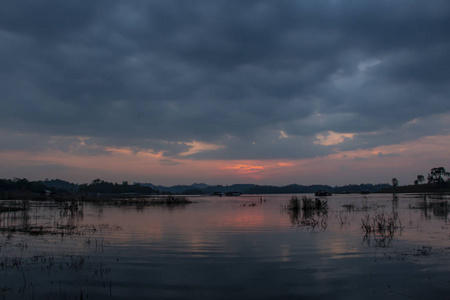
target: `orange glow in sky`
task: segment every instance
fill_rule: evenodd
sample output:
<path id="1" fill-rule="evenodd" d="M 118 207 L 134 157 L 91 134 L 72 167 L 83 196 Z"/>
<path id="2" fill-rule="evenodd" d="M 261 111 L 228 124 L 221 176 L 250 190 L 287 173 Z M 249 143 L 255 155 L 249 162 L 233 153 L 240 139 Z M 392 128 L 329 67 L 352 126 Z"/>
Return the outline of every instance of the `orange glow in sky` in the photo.
<path id="1" fill-rule="evenodd" d="M 114 182 L 129 181 L 148 182 L 167 185 L 184 184 L 191 184 L 195 182 L 204 182 L 208 184 L 222 184 L 245 183 L 284 185 L 295 183 L 302 184 L 342 184 L 371 182 L 376 183 L 389 182 L 392 177 L 398 177 L 401 184 L 411 183 L 418 174 L 426 174 L 431 167 L 450 165 L 448 154 L 450 147 L 450 136 L 431 136 L 409 143 L 379 147 L 369 150 L 343 151 L 324 157 L 296 160 L 247 160 L 243 161 L 231 160 L 192 160 L 187 157 L 182 159 L 173 159 L 164 157 L 163 152 L 141 151 L 133 151 L 127 148 L 107 148 L 105 154 L 93 155 L 77 155 L 69 152 L 57 151 L 29 152 L 11 151 L 2 153 L 2 178 L 25 177 L 31 180 L 40 180 L 50 176 L 79 183 L 88 182 L 96 178 Z"/>
<path id="2" fill-rule="evenodd" d="M 225 169 L 232 170 L 240 174 L 245 174 L 259 172 L 263 170 L 264 170 L 264 166 L 256 166 L 249 164 L 236 164 L 238 165 L 234 165 L 226 167 Z"/>
<path id="3" fill-rule="evenodd" d="M 356 183 L 389 183 L 394 176 L 403 184 L 413 183 L 418 174 L 425 175 L 434 167 L 450 168 L 450 67 L 446 63 L 450 49 L 448 34 L 442 25 L 450 18 L 449 1 L 442 0 L 404 6 L 395 1 L 315 1 L 313 5 L 300 5 L 295 1 L 240 1 L 232 5 L 227 1 L 209 1 L 207 5 L 191 5 L 186 9 L 171 1 L 106 1 L 76 10 L 69 1 L 58 1 L 58 9 L 49 9 L 40 1 L 39 6 L 46 16 L 30 20 L 28 12 L 35 12 L 35 1 L 3 1 L 0 38 L 2 63 L 0 70 L 2 108 L 0 112 L 0 178 L 61 179 L 76 183 L 86 183 L 98 178 L 111 182 L 137 182 L 168 186 L 198 183 L 230 185 L 236 183 L 269 185 L 310 184 L 342 185 Z M 361 22 L 350 28 L 361 15 L 369 16 L 369 20 L 383 20 L 389 11 L 389 24 L 400 38 L 392 42 L 392 35 L 380 30 L 373 30 L 373 22 Z M 308 22 L 279 22 L 293 16 L 298 20 L 320 21 L 321 26 L 310 28 Z M 62 19 L 72 26 L 61 26 Z"/>

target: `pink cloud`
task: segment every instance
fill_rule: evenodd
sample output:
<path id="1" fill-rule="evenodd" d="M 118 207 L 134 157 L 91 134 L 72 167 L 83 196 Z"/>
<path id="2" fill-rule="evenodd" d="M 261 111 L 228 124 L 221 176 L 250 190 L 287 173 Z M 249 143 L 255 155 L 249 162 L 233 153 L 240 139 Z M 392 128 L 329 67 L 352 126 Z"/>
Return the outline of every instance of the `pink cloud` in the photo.
<path id="1" fill-rule="evenodd" d="M 244 161 L 172 159 L 163 156 L 163 154 L 143 151 L 135 152 L 125 148 L 111 149 L 105 154 L 91 156 L 59 151 L 26 152 L 22 151 L 5 151 L 0 154 L 1 169 L 0 174 L 1 178 L 26 177 L 31 180 L 50 178 L 59 178 L 79 183 L 88 182 L 96 178 L 116 182 L 126 180 L 130 182 L 137 181 L 168 185 L 202 182 L 214 184 L 248 183 L 282 185 L 294 183 L 303 184 L 321 183 L 335 185 L 369 182 L 375 183 L 390 182 L 392 177 L 397 177 L 402 185 L 412 183 L 418 174 L 426 174 L 433 167 L 443 166 L 450 169 L 450 159 L 447 154 L 450 147 L 450 135 L 446 136 L 430 136 L 408 143 L 379 147 L 368 150 L 346 151 L 327 156 L 301 160 L 248 160 Z"/>

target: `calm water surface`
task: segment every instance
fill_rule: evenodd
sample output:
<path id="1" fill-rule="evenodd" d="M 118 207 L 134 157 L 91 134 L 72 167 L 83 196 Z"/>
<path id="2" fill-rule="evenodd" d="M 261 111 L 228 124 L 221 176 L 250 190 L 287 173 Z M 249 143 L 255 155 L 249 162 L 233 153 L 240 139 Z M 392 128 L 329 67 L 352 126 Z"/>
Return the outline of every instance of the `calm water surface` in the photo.
<path id="1" fill-rule="evenodd" d="M 297 212 L 284 209 L 292 195 L 241 196 L 237 197 L 191 197 L 197 203 L 176 207 L 148 207 L 103 205 L 85 203 L 77 209 L 63 209 L 61 205 L 53 202 L 30 202 L 28 212 L 0 213 L 0 297 L 4 299 L 347 299 L 448 299 L 450 295 L 450 229 L 447 209 L 438 206 L 428 209 L 419 209 L 423 196 L 400 194 L 372 194 L 368 195 L 335 195 L 328 198 L 328 211 Z M 389 230 L 366 232 L 362 227 L 363 220 L 374 221 L 377 215 L 396 224 Z M 449 197 L 429 197 L 426 203 L 441 203 Z M 33 228 L 32 232 L 10 231 L 11 226 L 18 228 Z"/>

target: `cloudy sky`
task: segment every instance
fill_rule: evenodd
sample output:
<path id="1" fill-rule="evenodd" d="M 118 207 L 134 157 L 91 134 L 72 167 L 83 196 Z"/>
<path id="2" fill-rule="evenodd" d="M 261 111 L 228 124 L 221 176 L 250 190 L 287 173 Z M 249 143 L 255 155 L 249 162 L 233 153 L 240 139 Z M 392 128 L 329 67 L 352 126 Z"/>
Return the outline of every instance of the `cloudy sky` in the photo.
<path id="1" fill-rule="evenodd" d="M 12 1 L 0 1 L 0 178 L 26 177 L 31 180 L 57 178 L 82 183 L 98 178 L 115 182 L 126 180 L 168 185 L 201 182 L 212 184 L 250 183 L 279 185 L 321 183 L 335 185 L 367 182 L 386 183 L 396 176 L 402 184 L 411 184 L 418 174 L 426 174 L 433 167 L 450 167 L 450 6 L 449 0 L 419 1 L 410 0 L 346 1 L 335 0 L 305 1 L 237 1 L 231 0 L 191 1 L 105 1 Z"/>

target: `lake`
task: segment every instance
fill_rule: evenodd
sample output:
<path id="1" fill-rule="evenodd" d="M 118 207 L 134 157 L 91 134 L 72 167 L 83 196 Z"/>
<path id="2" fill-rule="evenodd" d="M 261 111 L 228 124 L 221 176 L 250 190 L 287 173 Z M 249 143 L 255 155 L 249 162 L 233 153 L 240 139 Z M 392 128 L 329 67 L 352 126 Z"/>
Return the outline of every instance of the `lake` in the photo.
<path id="1" fill-rule="evenodd" d="M 31 201 L 27 203 L 0 201 L 2 205 L 27 205 L 27 211 L 0 213 L 0 298 L 5 299 L 381 299 L 448 299 L 450 295 L 450 228 L 447 203 L 449 196 L 430 196 L 403 194 L 349 194 L 326 197 L 328 208 L 319 210 L 289 210 L 287 206 L 292 195 L 276 195 L 224 197 L 206 196 L 188 198 L 196 203 L 171 207 L 132 204 L 120 205 L 93 203 L 62 203 L 51 201 Z"/>

